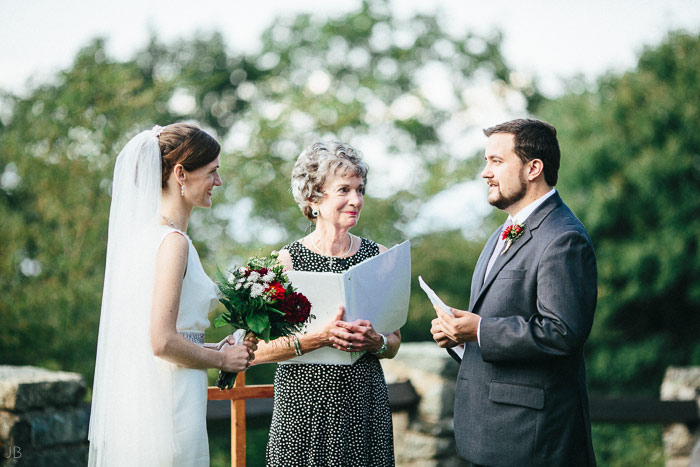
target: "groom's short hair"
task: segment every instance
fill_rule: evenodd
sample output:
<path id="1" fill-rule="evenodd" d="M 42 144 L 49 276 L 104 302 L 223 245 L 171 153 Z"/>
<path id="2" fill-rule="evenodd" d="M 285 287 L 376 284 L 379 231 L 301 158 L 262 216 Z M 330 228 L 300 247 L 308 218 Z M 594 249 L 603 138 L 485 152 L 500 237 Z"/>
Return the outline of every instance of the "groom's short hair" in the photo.
<path id="1" fill-rule="evenodd" d="M 557 132 L 554 126 L 546 122 L 534 119 L 516 119 L 483 130 L 484 134 L 488 137 L 496 133 L 505 133 L 513 135 L 514 151 L 524 163 L 534 159 L 540 159 L 543 163 L 543 170 L 546 183 L 550 186 L 555 186 L 557 182 L 561 156 L 558 141 L 556 136 Z"/>

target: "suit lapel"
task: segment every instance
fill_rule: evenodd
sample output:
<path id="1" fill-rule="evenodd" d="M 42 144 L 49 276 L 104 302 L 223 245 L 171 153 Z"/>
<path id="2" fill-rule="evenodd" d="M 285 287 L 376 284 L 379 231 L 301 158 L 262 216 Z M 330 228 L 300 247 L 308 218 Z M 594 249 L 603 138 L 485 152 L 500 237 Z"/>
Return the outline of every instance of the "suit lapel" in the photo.
<path id="1" fill-rule="evenodd" d="M 498 257 L 493 265 L 488 277 L 484 278 L 485 271 L 488 260 L 497 240 L 497 234 L 492 236 L 487 243 L 484 251 L 489 251 L 489 254 L 481 257 L 474 274 L 480 273 L 478 284 L 483 284 L 475 295 L 474 284 L 472 284 L 472 298 L 469 311 L 473 311 L 479 301 L 503 268 L 531 239 L 535 230 L 539 227 L 542 222 L 550 213 L 563 204 L 559 194 L 556 193 L 546 200 L 528 217 L 524 223 L 524 231 L 522 235 L 514 241 L 506 253 Z M 479 267 L 485 256 L 487 261 L 482 265 L 481 271 Z"/>
<path id="2" fill-rule="evenodd" d="M 476 298 L 484 283 L 485 273 L 490 257 L 497 243 L 501 228 L 499 227 L 491 236 L 484 247 L 475 267 L 471 286 L 470 301 L 470 309 L 472 309 Z"/>
<path id="3" fill-rule="evenodd" d="M 511 244 L 510 248 L 503 254 L 499 255 L 493 265 L 491 270 L 486 278 L 480 291 L 480 294 L 488 288 L 502 269 L 532 237 L 531 231 L 527 223 L 524 226 L 523 234 Z"/>

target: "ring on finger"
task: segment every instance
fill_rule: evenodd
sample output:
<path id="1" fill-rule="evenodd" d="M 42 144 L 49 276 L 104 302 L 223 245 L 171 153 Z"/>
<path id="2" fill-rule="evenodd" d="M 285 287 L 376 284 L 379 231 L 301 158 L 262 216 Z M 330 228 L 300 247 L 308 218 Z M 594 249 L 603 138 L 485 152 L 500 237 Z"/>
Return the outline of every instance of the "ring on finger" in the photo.
<path id="1" fill-rule="evenodd" d="M 347 347 L 348 350 L 351 350 L 353 347 L 353 342 L 349 342 L 348 346 Z"/>

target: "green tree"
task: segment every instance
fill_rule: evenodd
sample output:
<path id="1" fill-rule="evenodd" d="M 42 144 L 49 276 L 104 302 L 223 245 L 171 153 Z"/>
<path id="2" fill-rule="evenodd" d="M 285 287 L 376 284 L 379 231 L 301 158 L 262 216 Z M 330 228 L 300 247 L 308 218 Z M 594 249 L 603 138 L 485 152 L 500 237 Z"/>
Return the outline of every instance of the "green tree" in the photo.
<path id="1" fill-rule="evenodd" d="M 593 331 L 587 347 L 590 385 L 595 390 L 607 392 L 618 391 L 657 394 L 663 373 L 668 365 L 700 364 L 700 283 L 696 279 L 700 273 L 700 134 L 697 127 L 700 120 L 700 89 L 695 85 L 700 79 L 700 36 L 672 32 L 660 45 L 645 49 L 635 69 L 623 74 L 602 77 L 589 91 L 569 93 L 552 101 L 542 103 L 535 113 L 557 125 L 564 159 L 561 170 L 559 187 L 564 197 L 586 226 L 595 245 L 599 268 L 599 299 Z"/>
<path id="2" fill-rule="evenodd" d="M 163 117 L 156 109 L 156 103 L 165 97 L 164 88 L 146 83 L 141 69 L 134 63 L 115 63 L 105 58 L 103 42 L 98 40 L 81 51 L 70 69 L 59 74 L 53 83 L 40 86 L 28 97 L 22 99 L 5 95 L 3 101 L 13 107 L 0 132 L 2 184 L 0 191 L 0 213 L 4 240 L 0 246 L 0 282 L 3 292 L 0 302 L 0 352 L 4 363 L 38 364 L 52 368 L 77 370 L 89 375 L 95 362 L 86 356 L 94 354 L 104 266 L 111 172 L 115 156 L 128 137 L 144 122 Z"/>
<path id="3" fill-rule="evenodd" d="M 3 94 L 0 135 L 0 210 L 4 243 L 0 247 L 0 353 L 3 363 L 32 364 L 83 372 L 91 382 L 103 276 L 111 174 L 116 154 L 130 137 L 151 125 L 184 120 L 196 120 L 223 141 L 222 164 L 225 187 L 215 193 L 215 209 L 195 211 L 191 229 L 208 271 L 226 264 L 233 257 L 245 257 L 266 242 L 270 249 L 300 236 L 308 226 L 288 192 L 289 173 L 297 153 L 316 138 L 339 137 L 359 147 L 373 166 L 365 209 L 357 233 L 390 245 L 404 237 L 402 230 L 417 215 L 422 201 L 473 174 L 473 165 L 453 156 L 454 143 L 444 136 L 448 126 L 461 128 L 452 134 L 463 138 L 471 129 L 463 121 L 470 104 L 462 91 L 473 83 L 494 82 L 500 93 L 533 93 L 508 85 L 510 74 L 499 53 L 500 37 L 484 38 L 469 34 L 456 38 L 445 33 L 437 16 L 419 15 L 402 21 L 393 17 L 386 2 L 363 2 L 357 10 L 326 21 L 307 15 L 279 19 L 264 33 L 262 50 L 249 56 L 229 49 L 219 34 L 165 44 L 154 38 L 130 60 L 119 62 L 106 55 L 103 40 L 96 40 L 80 52 L 72 66 L 24 97 Z M 420 269 L 440 292 L 456 278 L 432 273 L 429 251 L 447 271 L 450 259 L 456 267 L 471 267 L 458 261 L 459 242 L 453 233 L 440 233 L 420 238 Z M 420 329 L 406 335 L 419 337 L 426 334 L 431 314 L 425 299 L 411 310 L 411 322 Z M 404 167 L 403 183 L 388 186 Z M 464 269 L 465 282 L 458 288 L 466 293 L 470 271 Z M 442 96 L 435 97 L 433 81 L 438 82 Z"/>

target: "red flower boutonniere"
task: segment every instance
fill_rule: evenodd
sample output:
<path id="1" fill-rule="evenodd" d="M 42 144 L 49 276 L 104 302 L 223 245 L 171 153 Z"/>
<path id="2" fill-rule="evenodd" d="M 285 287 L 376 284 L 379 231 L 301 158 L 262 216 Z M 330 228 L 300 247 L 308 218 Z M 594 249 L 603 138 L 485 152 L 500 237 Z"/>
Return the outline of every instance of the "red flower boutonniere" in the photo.
<path id="1" fill-rule="evenodd" d="M 506 241 L 506 245 L 502 252 L 500 253 L 501 255 L 505 254 L 515 240 L 516 240 L 523 234 L 524 230 L 524 224 L 517 224 L 508 226 L 503 232 L 501 239 Z"/>

